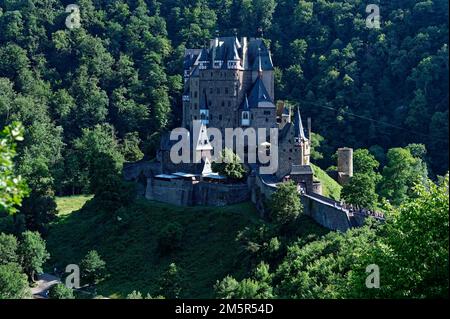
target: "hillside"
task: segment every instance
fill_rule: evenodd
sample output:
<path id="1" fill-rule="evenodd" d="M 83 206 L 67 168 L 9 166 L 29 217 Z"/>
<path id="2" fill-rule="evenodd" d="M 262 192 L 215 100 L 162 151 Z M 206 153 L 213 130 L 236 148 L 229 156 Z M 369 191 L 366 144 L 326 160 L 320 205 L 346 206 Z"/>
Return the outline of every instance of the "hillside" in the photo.
<path id="1" fill-rule="evenodd" d="M 340 200 L 340 194 L 342 187 L 341 185 L 340 185 L 331 177 L 323 170 L 319 167 L 317 165 L 311 164 L 312 167 L 314 172 L 314 177 L 322 182 L 322 191 L 324 196 L 332 198 L 336 200 Z"/>
<path id="2" fill-rule="evenodd" d="M 155 296 L 158 292 L 158 279 L 170 263 L 175 262 L 180 269 L 184 280 L 182 296 L 192 298 L 204 298 L 213 297 L 213 283 L 229 274 L 237 278 L 241 278 L 246 275 L 252 265 L 245 262 L 243 249 L 235 239 L 239 231 L 259 224 L 260 220 L 252 204 L 247 203 L 225 207 L 199 207 L 191 208 L 179 207 L 143 200 L 138 200 L 125 209 L 120 209 L 113 214 L 101 210 L 95 199 L 89 201 L 81 210 L 68 214 L 60 214 L 56 222 L 52 224 L 47 242 L 48 249 L 52 257 L 47 265 L 50 270 L 57 264 L 60 270 L 70 263 L 78 263 L 89 250 L 94 249 L 98 251 L 107 264 L 109 276 L 98 288 L 99 294 L 112 297 L 124 297 L 135 289 Z M 161 256 L 157 248 L 160 231 L 166 224 L 176 222 L 182 226 L 183 232 L 181 247 L 171 254 Z M 298 234 L 325 233 L 323 229 L 307 217 L 302 217 L 302 226 L 298 230 Z M 68 200 L 78 201 L 73 197 Z M 118 221 L 118 215 L 122 220 Z"/>

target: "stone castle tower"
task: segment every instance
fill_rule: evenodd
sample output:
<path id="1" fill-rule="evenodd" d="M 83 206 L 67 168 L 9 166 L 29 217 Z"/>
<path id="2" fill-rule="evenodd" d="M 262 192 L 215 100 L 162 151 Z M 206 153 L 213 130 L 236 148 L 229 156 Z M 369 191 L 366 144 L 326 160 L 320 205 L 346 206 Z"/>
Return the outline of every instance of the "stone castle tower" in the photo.
<path id="1" fill-rule="evenodd" d="M 209 48 L 197 49 L 188 49 L 185 54 L 184 71 L 185 89 L 183 95 L 183 127 L 190 128 L 193 120 L 201 120 L 205 125 L 223 130 L 225 128 L 248 127 L 261 128 L 259 127 L 273 128 L 277 126 L 276 119 L 276 109 L 273 101 L 274 93 L 274 86 L 273 65 L 269 51 L 261 39 L 251 39 L 243 38 L 239 40 L 235 37 L 217 37 L 211 41 Z"/>
<path id="2" fill-rule="evenodd" d="M 274 69 L 270 52 L 263 40 L 258 38 L 217 37 L 210 41 L 210 45 L 201 49 L 187 49 L 185 53 L 184 68 L 183 114 L 182 121 L 184 127 L 191 130 L 194 122 L 199 120 L 207 127 L 213 127 L 222 131 L 223 137 L 225 128 L 252 127 L 257 131 L 258 128 L 279 128 L 278 153 L 278 171 L 274 175 L 279 179 L 294 175 L 306 185 L 312 185 L 313 179 L 310 165 L 310 133 L 305 132 L 299 109 L 294 110 L 288 106 L 283 105 L 278 113 L 274 101 Z"/>

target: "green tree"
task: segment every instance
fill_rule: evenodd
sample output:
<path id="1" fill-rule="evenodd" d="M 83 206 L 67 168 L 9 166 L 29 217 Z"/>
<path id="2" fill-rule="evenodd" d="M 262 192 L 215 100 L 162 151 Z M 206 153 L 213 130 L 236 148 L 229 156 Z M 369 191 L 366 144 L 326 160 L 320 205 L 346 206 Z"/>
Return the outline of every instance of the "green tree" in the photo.
<path id="1" fill-rule="evenodd" d="M 0 264 L 0 299 L 22 299 L 31 298 L 31 292 L 28 285 L 27 276 L 23 274 L 22 270 L 18 264 L 12 263 L 6 264 Z"/>
<path id="2" fill-rule="evenodd" d="M 92 250 L 87 253 L 85 257 L 81 260 L 80 265 L 82 277 L 86 282 L 89 285 L 97 284 L 99 282 L 105 277 L 106 264 L 100 256 L 96 250 Z"/>
<path id="3" fill-rule="evenodd" d="M 182 278 L 179 269 L 175 263 L 171 263 L 163 274 L 160 281 L 160 294 L 164 296 L 165 298 L 170 299 L 176 299 L 180 298 L 182 290 Z"/>
<path id="4" fill-rule="evenodd" d="M 279 185 L 276 191 L 272 194 L 270 198 L 269 205 L 271 216 L 276 223 L 282 225 L 286 224 L 296 219 L 303 211 L 303 206 L 300 200 L 300 196 L 298 192 L 296 184 L 292 182 L 287 182 Z"/>
<path id="5" fill-rule="evenodd" d="M 140 161 L 144 156 L 143 152 L 141 151 L 139 146 L 141 141 L 138 132 L 134 132 L 130 133 L 127 133 L 124 138 L 123 142 L 121 146 L 123 155 L 125 160 L 129 162 L 133 162 Z"/>
<path id="6" fill-rule="evenodd" d="M 4 265 L 10 263 L 16 263 L 20 260 L 19 259 L 17 254 L 18 244 L 17 240 L 15 236 L 2 233 L 0 233 L 0 265 Z"/>
<path id="7" fill-rule="evenodd" d="M 84 181 L 89 180 L 87 188 L 90 192 L 99 193 L 109 182 L 112 176 L 119 175 L 124 161 L 124 158 L 120 150 L 120 146 L 115 136 L 114 128 L 110 125 L 97 125 L 92 129 L 82 129 L 82 136 L 74 141 L 74 148 L 76 153 L 79 169 L 82 171 L 83 177 L 79 177 Z"/>
<path id="8" fill-rule="evenodd" d="M 378 200 L 378 196 L 376 192 L 376 187 L 381 179 L 381 175 L 378 172 L 379 163 L 371 153 L 366 149 L 357 149 L 354 153 L 354 176 L 351 178 L 349 183 L 343 186 L 341 193 L 341 197 L 348 203 L 369 209 L 373 209 L 376 207 Z"/>
<path id="9" fill-rule="evenodd" d="M 73 290 L 60 283 L 60 284 L 53 285 L 49 290 L 49 298 L 54 299 L 75 299 L 73 292 Z"/>
<path id="10" fill-rule="evenodd" d="M 166 254 L 172 251 L 180 246 L 182 240 L 183 230 L 179 223 L 174 222 L 166 224 L 161 231 L 158 241 L 158 247 L 161 253 L 162 254 Z"/>
<path id="11" fill-rule="evenodd" d="M 382 173 L 383 177 L 380 187 L 380 194 L 390 200 L 393 204 L 398 205 L 405 201 L 409 196 L 412 188 L 415 183 L 423 181 L 423 176 L 426 176 L 426 172 L 419 170 L 420 164 L 420 159 L 414 158 L 408 149 L 398 148 L 393 148 L 388 151 L 387 156 L 387 164 L 384 168 Z"/>
<path id="12" fill-rule="evenodd" d="M 349 281 L 349 297 L 364 298 L 447 298 L 449 286 L 449 253 L 448 249 L 449 241 L 449 194 L 448 187 L 449 179 L 448 174 L 438 185 L 430 181 L 415 185 L 415 196 L 398 207 L 390 207 L 383 235 L 372 246 L 372 248 L 364 252 L 354 266 Z M 381 274 L 380 289 L 366 289 L 364 283 L 367 276 L 365 269 L 368 264 L 378 264 Z"/>
<path id="13" fill-rule="evenodd" d="M 417 197 L 394 210 L 392 214 L 392 222 L 388 224 L 386 241 L 393 250 L 390 261 L 395 271 L 387 274 L 386 282 L 386 288 L 396 286 L 391 292 L 394 296 L 411 297 L 442 298 L 448 295 L 449 271 L 449 253 L 448 249 L 449 243 L 449 179 L 448 174 L 438 186 L 430 181 L 425 185 L 417 184 L 414 190 Z"/>
<path id="14" fill-rule="evenodd" d="M 272 285 L 272 276 L 269 271 L 269 265 L 263 262 L 261 262 L 256 268 L 253 274 L 252 278 L 246 278 L 239 282 L 230 276 L 225 277 L 221 282 L 217 281 L 215 285 L 215 291 L 218 298 L 225 299 L 269 299 L 274 297 Z"/>
<path id="15" fill-rule="evenodd" d="M 18 123 L 13 123 L 12 125 L 4 128 L 0 133 L 0 213 L 4 212 L 11 213 L 17 212 L 17 206 L 21 205 L 22 199 L 28 194 L 28 189 L 22 178 L 15 173 L 13 161 L 16 155 L 15 147 L 16 148 L 15 141 L 22 141 L 23 127 Z"/>
<path id="16" fill-rule="evenodd" d="M 366 149 L 357 149 L 354 153 L 353 161 L 354 171 L 356 173 L 368 175 L 372 178 L 377 182 L 379 181 L 380 177 L 378 173 L 379 163 L 376 159 L 374 155 L 373 155 Z"/>
<path id="17" fill-rule="evenodd" d="M 311 159 L 315 161 L 323 159 L 324 156 L 323 155 L 319 150 L 321 145 L 324 141 L 324 138 L 320 135 L 317 133 L 311 133 Z"/>
<path id="18" fill-rule="evenodd" d="M 46 249 L 46 245 L 45 241 L 41 238 L 40 234 L 36 232 L 27 231 L 22 234 L 20 242 L 18 251 L 20 256 L 21 262 L 23 269 L 28 276 L 29 280 L 34 281 L 37 274 L 43 271 L 42 267 L 45 262 L 50 256 Z"/>
<path id="19" fill-rule="evenodd" d="M 232 150 L 226 148 L 224 149 L 218 162 L 213 162 L 212 167 L 213 171 L 227 177 L 232 180 L 236 181 L 243 180 L 246 175 L 246 171 L 238 155 L 234 154 Z"/>
<path id="20" fill-rule="evenodd" d="M 378 196 L 376 192 L 376 186 L 375 182 L 371 176 L 367 174 L 356 173 L 347 184 L 343 186 L 341 193 L 341 198 L 345 200 L 345 202 L 350 204 L 357 205 L 364 208 L 371 209 L 375 208 L 378 200 Z"/>

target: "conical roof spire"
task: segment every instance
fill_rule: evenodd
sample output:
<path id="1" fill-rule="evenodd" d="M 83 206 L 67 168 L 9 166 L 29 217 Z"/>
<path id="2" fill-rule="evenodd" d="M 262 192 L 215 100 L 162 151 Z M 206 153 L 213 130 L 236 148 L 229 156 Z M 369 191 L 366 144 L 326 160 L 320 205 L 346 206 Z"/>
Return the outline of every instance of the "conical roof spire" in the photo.
<path id="1" fill-rule="evenodd" d="M 302 122 L 300 111 L 298 107 L 295 115 L 294 120 L 295 137 L 306 139 Z"/>
<path id="2" fill-rule="evenodd" d="M 261 53 L 261 49 L 259 46 L 258 51 L 258 74 L 260 78 L 262 78 L 263 72 L 262 66 Z"/>

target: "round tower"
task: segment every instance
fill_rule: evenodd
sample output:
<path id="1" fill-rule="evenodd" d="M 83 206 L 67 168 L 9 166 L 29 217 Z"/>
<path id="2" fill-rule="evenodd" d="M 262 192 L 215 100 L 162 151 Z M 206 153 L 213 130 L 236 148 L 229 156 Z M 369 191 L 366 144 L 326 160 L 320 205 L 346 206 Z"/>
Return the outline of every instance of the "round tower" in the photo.
<path id="1" fill-rule="evenodd" d="M 338 180 L 341 185 L 346 184 L 353 175 L 353 149 L 351 148 L 345 147 L 343 148 L 339 148 L 338 151 Z"/>

